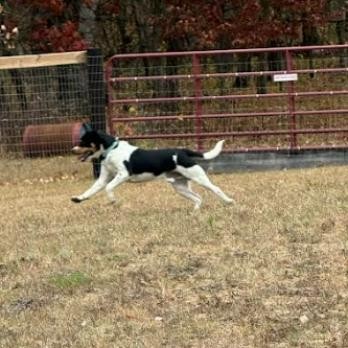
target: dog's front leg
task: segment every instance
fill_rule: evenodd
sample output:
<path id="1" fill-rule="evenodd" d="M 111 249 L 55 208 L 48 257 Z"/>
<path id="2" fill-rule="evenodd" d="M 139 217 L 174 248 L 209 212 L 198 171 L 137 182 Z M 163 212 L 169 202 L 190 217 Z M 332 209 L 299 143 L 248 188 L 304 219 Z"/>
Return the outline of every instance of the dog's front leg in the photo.
<path id="1" fill-rule="evenodd" d="M 127 172 L 123 171 L 120 171 L 113 180 L 110 181 L 106 186 L 106 192 L 111 202 L 114 203 L 115 201 L 115 197 L 113 191 L 115 188 L 124 182 L 128 180 L 129 176 Z"/>
<path id="2" fill-rule="evenodd" d="M 110 176 L 109 172 L 105 169 L 103 165 L 102 164 L 100 175 L 99 177 L 91 187 L 81 195 L 72 197 L 71 200 L 75 203 L 79 203 L 90 198 L 90 197 L 94 195 L 100 191 L 107 185 L 110 180 Z"/>

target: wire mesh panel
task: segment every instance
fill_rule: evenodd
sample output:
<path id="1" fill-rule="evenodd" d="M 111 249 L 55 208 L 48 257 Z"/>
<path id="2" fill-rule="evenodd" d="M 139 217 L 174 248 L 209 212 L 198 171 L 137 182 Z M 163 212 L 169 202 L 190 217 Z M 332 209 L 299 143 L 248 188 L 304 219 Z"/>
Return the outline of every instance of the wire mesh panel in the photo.
<path id="1" fill-rule="evenodd" d="M 0 151 L 3 156 L 15 153 L 30 156 L 58 154 L 70 152 L 72 144 L 78 141 L 81 122 L 90 118 L 90 105 L 89 101 L 86 56 L 85 52 L 73 52 L 75 53 L 31 56 L 5 57 L 1 58 L 0 71 Z"/>
<path id="2" fill-rule="evenodd" d="M 346 146 L 348 107 L 348 60 L 347 55 L 348 45 L 335 46 L 254 49 L 219 51 L 184 52 L 116 55 L 107 62 L 106 73 L 109 101 L 109 124 L 111 131 L 119 136 L 141 142 L 154 143 L 150 145 L 174 144 L 195 146 L 200 149 L 209 147 L 217 138 L 225 138 L 228 150 L 241 151 L 276 149 L 294 149 L 310 147 Z"/>

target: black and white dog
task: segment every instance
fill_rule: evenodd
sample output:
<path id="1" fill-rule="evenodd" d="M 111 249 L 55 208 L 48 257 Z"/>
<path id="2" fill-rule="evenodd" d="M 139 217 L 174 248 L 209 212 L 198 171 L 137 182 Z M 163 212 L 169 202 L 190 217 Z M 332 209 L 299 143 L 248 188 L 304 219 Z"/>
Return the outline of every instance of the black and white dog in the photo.
<path id="1" fill-rule="evenodd" d="M 96 181 L 89 189 L 79 196 L 72 197 L 72 202 L 79 203 L 90 198 L 105 187 L 108 196 L 112 203 L 115 201 L 113 191 L 116 187 L 125 182 L 141 182 L 151 180 L 158 178 L 162 178 L 169 182 L 178 193 L 194 202 L 196 210 L 200 207 L 202 200 L 200 196 L 191 190 L 190 184 L 190 180 L 201 185 L 210 190 L 220 197 L 225 203 L 232 203 L 235 201 L 226 195 L 222 190 L 210 181 L 202 167 L 195 162 L 194 158 L 201 158 L 208 160 L 215 158 L 220 154 L 224 141 L 219 141 L 211 151 L 203 153 L 197 152 L 187 149 L 181 149 L 177 148 L 171 149 L 145 150 L 132 145 L 125 141 L 120 140 L 102 132 L 92 130 L 89 125 L 84 123 L 79 145 L 74 147 L 72 150 L 74 154 L 79 155 L 79 159 L 82 161 L 97 159 L 101 159 L 101 169 L 99 177 Z"/>

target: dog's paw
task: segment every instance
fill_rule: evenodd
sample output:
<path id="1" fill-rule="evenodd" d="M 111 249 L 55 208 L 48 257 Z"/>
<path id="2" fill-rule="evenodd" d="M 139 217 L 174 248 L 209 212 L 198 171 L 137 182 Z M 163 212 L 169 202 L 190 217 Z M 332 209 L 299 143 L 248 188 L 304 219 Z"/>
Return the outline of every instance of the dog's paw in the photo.
<path id="1" fill-rule="evenodd" d="M 79 203 L 83 201 L 83 200 L 75 196 L 71 198 L 71 201 L 75 203 Z"/>
<path id="2" fill-rule="evenodd" d="M 227 204 L 232 205 L 236 205 L 237 204 L 235 200 L 231 198 L 227 198 L 229 199 L 225 201 L 226 203 Z"/>

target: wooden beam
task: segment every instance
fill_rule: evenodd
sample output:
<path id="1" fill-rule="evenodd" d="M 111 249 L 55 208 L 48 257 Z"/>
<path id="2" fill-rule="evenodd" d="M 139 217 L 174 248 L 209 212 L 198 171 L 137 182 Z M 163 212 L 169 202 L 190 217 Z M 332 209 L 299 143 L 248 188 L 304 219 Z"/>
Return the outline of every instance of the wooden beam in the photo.
<path id="1" fill-rule="evenodd" d="M 4 57 L 0 57 L 0 70 L 9 69 L 31 68 L 52 66 L 74 64 L 81 64 L 86 63 L 87 59 L 86 51 L 78 51 L 74 52 L 54 53 L 45 54 L 31 55 L 24 55 Z"/>

